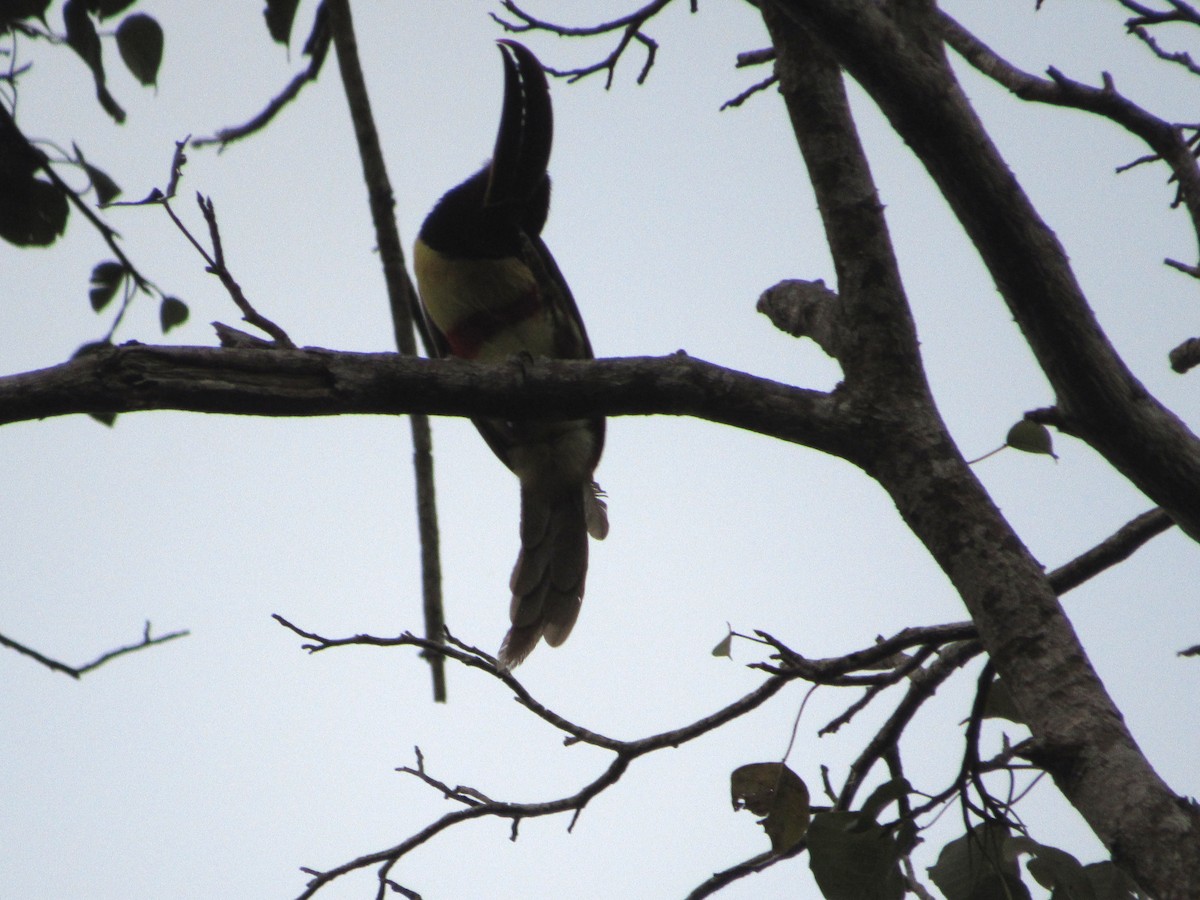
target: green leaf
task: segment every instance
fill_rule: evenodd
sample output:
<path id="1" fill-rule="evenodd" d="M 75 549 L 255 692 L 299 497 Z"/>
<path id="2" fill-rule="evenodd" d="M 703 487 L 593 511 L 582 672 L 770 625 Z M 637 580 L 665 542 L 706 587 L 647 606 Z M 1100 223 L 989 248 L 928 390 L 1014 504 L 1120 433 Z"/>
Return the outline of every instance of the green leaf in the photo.
<path id="1" fill-rule="evenodd" d="M 731 631 L 713 648 L 711 652 L 714 657 L 720 657 L 731 658 L 731 649 L 733 636 Z"/>
<path id="2" fill-rule="evenodd" d="M 172 329 L 186 322 L 189 314 L 189 307 L 182 301 L 177 298 L 168 296 L 163 298 L 160 308 L 160 322 L 163 334 L 167 334 Z"/>
<path id="3" fill-rule="evenodd" d="M 803 839 L 809 820 L 809 793 L 804 781 L 783 763 L 771 762 L 742 765 L 731 774 L 731 795 L 735 811 L 745 808 L 762 817 L 760 822 L 771 841 L 773 852 L 780 853 L 792 849 Z"/>
<path id="4" fill-rule="evenodd" d="M 114 261 L 105 261 L 96 265 L 92 272 L 89 296 L 92 307 L 97 313 L 101 311 L 111 302 L 127 272 L 121 263 Z"/>
<path id="5" fill-rule="evenodd" d="M 965 835 L 946 845 L 942 850 L 935 865 L 929 868 L 929 875 L 947 900 L 1032 900 L 1028 888 L 1023 884 L 1015 857 L 1006 851 L 1009 830 L 1001 824 L 988 823 L 973 828 Z"/>
<path id="6" fill-rule="evenodd" d="M 145 86 L 155 86 L 158 70 L 162 60 L 164 37 L 161 26 L 149 15 L 138 13 L 126 17 L 117 29 L 116 36 L 117 46 L 122 58 L 130 72 Z"/>
<path id="7" fill-rule="evenodd" d="M 66 196 L 56 185 L 31 177 L 0 178 L 0 238 L 18 246 L 49 246 L 65 231 L 69 211 Z"/>
<path id="8" fill-rule="evenodd" d="M 267 0 L 264 11 L 264 15 L 270 36 L 275 42 L 287 45 L 290 41 L 290 35 L 299 0 Z"/>
<path id="9" fill-rule="evenodd" d="M 890 832 L 857 812 L 819 812 L 814 815 L 808 829 L 807 840 L 811 870 L 824 898 L 828 900 L 902 900 L 906 889 L 899 862 L 900 851 Z"/>
<path id="10" fill-rule="evenodd" d="M 1014 425 L 1009 431 L 1006 440 L 1006 445 L 1024 452 L 1049 455 L 1057 460 L 1057 455 L 1053 452 L 1052 440 L 1049 430 L 1042 424 L 1026 420 L 1022 420 Z"/>

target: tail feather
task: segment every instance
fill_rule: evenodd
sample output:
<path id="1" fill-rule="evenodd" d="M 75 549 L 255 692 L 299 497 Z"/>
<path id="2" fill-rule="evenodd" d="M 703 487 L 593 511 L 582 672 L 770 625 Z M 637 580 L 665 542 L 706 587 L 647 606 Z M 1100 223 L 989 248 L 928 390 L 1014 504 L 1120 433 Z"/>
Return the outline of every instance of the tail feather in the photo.
<path id="1" fill-rule="evenodd" d="M 552 646 L 558 646 L 567 639 L 579 614 L 585 585 L 588 559 L 588 523 L 585 511 L 585 491 L 578 485 L 557 485 L 552 490 L 536 483 L 523 482 L 521 489 L 521 550 L 511 578 L 512 598 L 510 609 L 511 627 L 500 649 L 499 661 L 502 668 L 510 669 L 522 662 L 543 637 Z"/>

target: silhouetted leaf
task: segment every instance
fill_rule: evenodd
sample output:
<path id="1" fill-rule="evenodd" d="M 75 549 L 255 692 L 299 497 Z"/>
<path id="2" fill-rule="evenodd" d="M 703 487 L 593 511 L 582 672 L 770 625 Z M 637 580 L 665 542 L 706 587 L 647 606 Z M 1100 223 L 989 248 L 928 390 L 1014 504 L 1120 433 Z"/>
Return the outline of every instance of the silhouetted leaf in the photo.
<path id="1" fill-rule="evenodd" d="M 823 896 L 828 900 L 901 900 L 905 892 L 905 882 L 899 866 L 900 853 L 895 840 L 888 831 L 857 812 L 819 812 L 814 814 L 808 830 L 807 841 L 811 869 Z"/>
<path id="2" fill-rule="evenodd" d="M 1044 845 L 1030 839 L 1017 837 L 1009 840 L 1007 847 L 1010 854 L 1026 852 L 1032 856 L 1025 866 L 1040 886 L 1053 889 L 1052 900 L 1097 900 L 1082 866 L 1073 855 L 1057 848 Z"/>
<path id="3" fill-rule="evenodd" d="M 121 263 L 114 261 L 106 261 L 96 265 L 92 272 L 89 296 L 92 307 L 97 313 L 102 310 L 111 302 L 127 272 Z"/>
<path id="4" fill-rule="evenodd" d="M 67 0 L 63 9 L 63 16 L 67 42 L 101 80 L 103 78 L 103 70 L 101 44 L 93 22 L 89 14 L 87 0 Z"/>
<path id="5" fill-rule="evenodd" d="M 46 12 L 49 6 L 49 0 L 5 0 L 0 6 L 0 33 L 6 31 L 10 23 L 22 19 L 35 17 L 44 20 Z"/>
<path id="6" fill-rule="evenodd" d="M 265 19 L 270 35 L 274 41 L 285 45 L 289 44 L 291 31 L 299 0 L 267 0 L 264 12 Z"/>
<path id="7" fill-rule="evenodd" d="M 802 779 L 782 763 L 771 762 L 742 765 L 731 774 L 731 793 L 734 810 L 745 808 L 762 817 L 760 823 L 771 840 L 773 850 L 778 853 L 792 849 L 803 838 L 808 825 L 809 811 L 809 793 Z"/>
<path id="8" fill-rule="evenodd" d="M 18 246 L 46 246 L 54 242 L 65 230 L 69 212 L 67 198 L 56 185 L 31 177 L 0 178 L 0 238 Z"/>
<path id="9" fill-rule="evenodd" d="M 121 12 L 136 2 L 136 0 L 88 0 L 88 6 L 89 10 L 99 16 L 100 19 L 105 19 L 113 16 Z"/>
<path id="10" fill-rule="evenodd" d="M 162 331 L 165 335 L 173 328 L 183 324 L 188 319 L 189 309 L 184 302 L 174 297 L 164 297 L 160 306 L 160 322 Z"/>
<path id="11" fill-rule="evenodd" d="M 152 86 L 156 83 L 157 74 L 162 59 L 164 38 L 161 26 L 149 15 L 138 13 L 126 17 L 121 23 L 116 32 L 117 46 L 123 60 L 130 71 L 143 85 Z"/>
<path id="12" fill-rule="evenodd" d="M 969 833 L 947 844 L 940 853 L 936 864 L 928 869 L 931 878 L 947 900 L 1032 900 L 1029 891 L 1020 879 L 1020 871 L 1015 858 L 1006 852 L 1008 830 L 1002 824 L 989 823 L 971 828 Z"/>
<path id="13" fill-rule="evenodd" d="M 100 206 L 106 205 L 121 194 L 121 190 L 107 173 L 91 164 L 86 160 L 82 151 L 76 143 L 72 144 L 77 162 L 86 172 L 96 193 Z"/>
<path id="14" fill-rule="evenodd" d="M 68 43 L 86 63 L 93 73 L 97 98 L 101 105 L 116 122 L 123 122 L 125 117 L 124 111 L 106 88 L 100 40 L 88 11 L 88 3 L 83 0 L 67 0 L 63 10 L 63 19 Z"/>
<path id="15" fill-rule="evenodd" d="M 897 778 L 879 785 L 862 805 L 859 815 L 864 822 L 875 822 L 878 818 L 880 813 L 890 804 L 898 801 L 913 790 L 907 779 Z"/>
<path id="16" fill-rule="evenodd" d="M 84 167 L 96 192 L 97 198 L 101 206 L 105 206 L 121 194 L 121 189 L 105 172 L 87 163 Z"/>
<path id="17" fill-rule="evenodd" d="M 733 636 L 730 632 L 711 651 L 713 656 L 731 658 L 731 649 Z"/>
<path id="18" fill-rule="evenodd" d="M 1022 420 L 1014 425 L 1009 431 L 1006 440 L 1006 444 L 1015 449 L 1031 453 L 1045 454 L 1057 459 L 1057 455 L 1053 451 L 1052 440 L 1049 430 L 1042 424 L 1026 420 Z"/>

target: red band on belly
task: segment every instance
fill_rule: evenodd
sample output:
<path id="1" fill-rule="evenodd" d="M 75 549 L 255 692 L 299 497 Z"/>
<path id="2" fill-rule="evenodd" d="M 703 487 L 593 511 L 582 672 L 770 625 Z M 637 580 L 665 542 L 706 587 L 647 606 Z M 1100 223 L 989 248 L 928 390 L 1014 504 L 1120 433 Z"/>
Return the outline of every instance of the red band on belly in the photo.
<path id="1" fill-rule="evenodd" d="M 452 354 L 461 358 L 472 359 L 478 355 L 486 343 L 506 329 L 512 327 L 537 314 L 542 309 L 538 290 L 534 287 L 509 304 L 496 308 L 476 311 L 459 322 L 445 336 Z"/>

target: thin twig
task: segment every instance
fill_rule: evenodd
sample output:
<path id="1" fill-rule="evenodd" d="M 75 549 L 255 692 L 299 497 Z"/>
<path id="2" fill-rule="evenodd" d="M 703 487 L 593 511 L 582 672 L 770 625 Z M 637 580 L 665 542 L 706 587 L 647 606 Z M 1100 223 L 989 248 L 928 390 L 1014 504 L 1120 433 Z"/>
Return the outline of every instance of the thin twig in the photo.
<path id="1" fill-rule="evenodd" d="M 349 0 L 326 0 L 321 8 L 328 8 L 332 38 L 336 48 L 340 74 L 354 127 L 398 349 L 404 356 L 417 356 L 415 330 L 423 320 L 418 310 L 417 292 L 408 275 L 394 211 L 394 197 L 359 58 Z M 438 644 L 443 640 L 445 621 L 431 431 L 428 416 L 416 414 L 409 416 L 413 448 L 413 461 L 422 573 L 422 601 L 426 638 Z M 428 652 L 424 656 L 430 667 L 434 702 L 445 702 L 447 697 L 443 656 Z M 429 341 L 422 331 L 428 352 Z"/>
<path id="2" fill-rule="evenodd" d="M 636 41 L 646 48 L 647 57 L 636 80 L 639 85 L 644 83 L 655 61 L 658 44 L 642 31 L 642 27 L 670 4 L 673 0 L 655 0 L 627 15 L 591 26 L 565 26 L 535 17 L 522 9 L 512 0 L 504 0 L 501 6 L 519 21 L 513 22 L 492 13 L 492 18 L 510 33 L 542 31 L 564 37 L 584 37 L 621 32 L 621 36 L 615 48 L 603 59 L 589 66 L 563 70 L 547 68 L 548 73 L 574 82 L 600 71 L 606 71 L 606 89 L 611 88 L 617 62 L 632 41 Z M 697 11 L 693 2 L 692 11 Z"/>
<path id="3" fill-rule="evenodd" d="M 318 8 L 314 18 L 314 25 L 304 49 L 304 54 L 310 57 L 309 64 L 304 70 L 296 74 L 282 91 L 268 102 L 264 109 L 244 124 L 219 130 L 212 137 L 202 138 L 193 141 L 194 146 L 201 147 L 216 144 L 222 149 L 230 143 L 258 132 L 271 122 L 277 114 L 296 98 L 306 84 L 316 81 L 327 55 L 331 40 L 327 21 L 326 4 L 322 3 Z"/>
<path id="4" fill-rule="evenodd" d="M 1103 73 L 1101 88 L 1094 87 L 1072 80 L 1056 69 L 1050 67 L 1047 79 L 1038 78 L 1014 66 L 944 12 L 938 12 L 938 22 L 944 41 L 978 71 L 1014 92 L 1021 99 L 1087 111 L 1111 120 L 1142 139 L 1169 166 L 1178 185 L 1177 202 L 1182 201 L 1188 210 L 1196 236 L 1200 242 L 1200 172 L 1179 127 L 1152 114 L 1118 92 L 1110 75 Z"/>
<path id="5" fill-rule="evenodd" d="M 889 749 L 895 746 L 912 717 L 917 711 L 952 674 L 984 650 L 977 641 L 963 641 L 946 648 L 934 663 L 914 675 L 908 690 L 889 718 L 850 767 L 850 772 L 836 804 L 836 809 L 849 810 L 855 795 L 873 766 Z"/>
<path id="6" fill-rule="evenodd" d="M 778 82 L 778 76 L 773 74 L 751 86 L 734 97 L 724 102 L 719 109 L 720 111 L 741 106 L 747 100 L 755 94 L 767 89 Z"/>
<path id="7" fill-rule="evenodd" d="M 368 854 L 327 870 L 303 869 L 314 876 L 301 898 L 311 897 L 323 886 L 349 872 L 377 864 L 391 864 L 450 826 L 471 819 L 487 816 L 511 819 L 515 826 L 521 819 L 572 812 L 570 828 L 593 797 L 617 782 L 633 761 L 642 755 L 690 742 L 757 708 L 785 686 L 790 679 L 779 675 L 771 678 L 740 699 L 711 714 L 682 727 L 636 740 L 622 741 L 606 737 L 559 716 L 534 699 L 509 671 L 499 669 L 492 658 L 445 643 L 431 641 L 406 633 L 392 639 L 363 635 L 340 639 L 328 638 L 300 628 L 276 613 L 274 619 L 307 641 L 303 648 L 313 653 L 336 647 L 359 645 L 387 647 L 412 646 L 453 659 L 464 665 L 484 671 L 514 691 L 520 704 L 568 735 L 567 743 L 584 742 L 613 751 L 616 757 L 600 775 L 570 796 L 544 802 L 518 803 L 492 800 L 473 788 L 452 787 L 426 773 L 423 755 L 417 750 L 417 767 L 402 767 L 398 770 L 416 777 L 466 808 L 447 814 L 399 844 L 388 849 Z"/>
<path id="8" fill-rule="evenodd" d="M 283 329 L 272 321 L 263 316 L 250 304 L 241 287 L 231 274 L 226 264 L 213 201 L 197 192 L 197 202 L 208 226 L 213 249 L 212 255 L 203 254 L 208 262 L 207 271 L 218 277 L 234 302 L 242 313 L 244 321 L 259 328 L 271 336 L 279 346 L 291 349 L 296 346 Z M 179 220 L 172 214 L 173 220 L 181 227 Z M 199 249 L 199 243 L 189 235 L 193 242 Z M 163 205 L 169 209 L 169 204 L 165 200 Z"/>
<path id="9" fill-rule="evenodd" d="M 33 649 L 0 634 L 0 644 L 31 658 L 52 670 L 66 674 L 78 680 L 83 674 L 98 668 L 114 658 L 189 635 L 189 630 L 180 630 L 155 637 L 151 637 L 151 625 L 148 620 L 145 624 L 141 641 L 105 652 L 90 662 L 79 666 L 71 666 L 48 657 Z"/>

